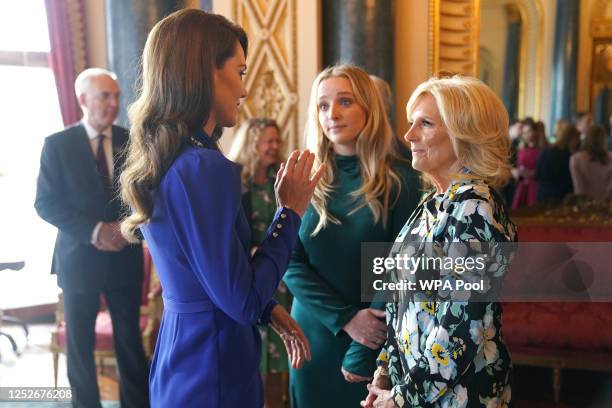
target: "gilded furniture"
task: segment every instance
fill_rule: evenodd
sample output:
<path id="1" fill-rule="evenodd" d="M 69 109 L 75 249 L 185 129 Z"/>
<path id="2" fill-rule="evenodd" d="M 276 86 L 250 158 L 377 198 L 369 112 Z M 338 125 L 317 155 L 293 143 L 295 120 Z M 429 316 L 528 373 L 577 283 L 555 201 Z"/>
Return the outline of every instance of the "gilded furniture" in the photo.
<path id="1" fill-rule="evenodd" d="M 557 403 L 561 400 L 562 369 L 576 369 L 612 372 L 612 331 L 604 329 L 612 326 L 612 303 L 602 302 L 505 302 L 503 306 L 503 321 L 504 339 L 510 350 L 513 364 L 552 368 L 553 399 Z M 612 222 L 610 217 L 597 212 L 574 211 L 577 207 L 566 208 L 549 211 L 549 214 L 535 213 L 514 215 L 511 219 L 519 226 L 518 234 L 520 242 L 612 242 Z M 598 270 L 594 273 L 609 273 L 609 271 Z"/>
<path id="2" fill-rule="evenodd" d="M 145 244 L 143 248 L 144 264 L 144 276 L 142 290 L 140 327 L 145 354 L 148 359 L 152 358 L 159 328 L 163 309 L 163 304 L 161 296 L 162 290 L 149 252 Z M 103 373 L 105 359 L 114 358 L 114 350 L 112 324 L 109 311 L 105 307 L 103 296 L 101 296 L 101 308 L 96 319 L 95 330 L 95 342 L 94 357 L 99 373 Z M 56 311 L 56 326 L 52 332 L 51 351 L 53 355 L 54 382 L 57 388 L 59 353 L 66 353 L 66 328 L 64 317 L 62 295 L 60 293 Z"/>

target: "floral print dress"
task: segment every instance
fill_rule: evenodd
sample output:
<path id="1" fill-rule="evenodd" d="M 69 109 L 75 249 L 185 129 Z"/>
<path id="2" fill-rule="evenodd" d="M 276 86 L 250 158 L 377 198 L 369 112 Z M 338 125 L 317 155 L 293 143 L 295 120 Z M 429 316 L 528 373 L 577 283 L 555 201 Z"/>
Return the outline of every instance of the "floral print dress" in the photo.
<path id="1" fill-rule="evenodd" d="M 265 239 L 267 230 L 274 217 L 277 207 L 274 189 L 275 173 L 275 169 L 270 167 L 265 184 L 261 185 L 251 181 L 247 184 L 246 189 L 247 198 L 249 201 L 249 209 L 248 213 L 253 245 L 257 246 Z M 286 372 L 288 369 L 288 357 L 282 340 L 271 327 L 270 325 L 258 327 L 262 338 L 262 354 L 260 368 L 261 373 L 273 373 Z M 281 281 L 274 297 L 277 302 L 283 306 L 290 312 L 292 297 L 283 281 Z"/>
<path id="2" fill-rule="evenodd" d="M 488 407 L 506 407 L 511 395 L 510 379 L 512 368 L 509 354 L 502 339 L 501 326 L 502 309 L 499 303 L 467 300 L 431 301 L 417 301 L 417 297 L 386 303 L 387 341 L 378 358 L 377 365 L 387 367 L 392 385 L 393 400 L 398 407 Z M 483 182 L 476 180 L 453 181 L 444 194 L 427 194 L 396 239 L 396 247 L 409 242 L 432 242 L 446 244 L 453 242 L 481 242 L 496 243 L 516 241 L 516 228 L 509 219 L 500 196 Z M 496 276 L 500 281 L 507 268 L 497 269 Z"/>

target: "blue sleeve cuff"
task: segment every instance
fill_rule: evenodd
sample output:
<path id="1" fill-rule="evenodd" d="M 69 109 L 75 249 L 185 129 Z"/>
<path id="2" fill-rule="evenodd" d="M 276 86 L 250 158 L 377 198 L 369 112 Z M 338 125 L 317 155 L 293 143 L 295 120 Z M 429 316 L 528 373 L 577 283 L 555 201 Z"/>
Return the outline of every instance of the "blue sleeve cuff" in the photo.
<path id="1" fill-rule="evenodd" d="M 269 227 L 267 231 L 268 235 L 274 233 L 276 229 L 281 228 L 284 224 L 288 223 L 292 225 L 297 225 L 297 230 L 301 224 L 301 217 L 293 210 L 287 207 L 278 207 L 274 215 L 272 224 Z"/>
<path id="2" fill-rule="evenodd" d="M 268 303 L 263 312 L 259 320 L 259 324 L 262 325 L 266 325 L 270 323 L 272 309 L 279 303 L 274 299 L 271 299 Z"/>

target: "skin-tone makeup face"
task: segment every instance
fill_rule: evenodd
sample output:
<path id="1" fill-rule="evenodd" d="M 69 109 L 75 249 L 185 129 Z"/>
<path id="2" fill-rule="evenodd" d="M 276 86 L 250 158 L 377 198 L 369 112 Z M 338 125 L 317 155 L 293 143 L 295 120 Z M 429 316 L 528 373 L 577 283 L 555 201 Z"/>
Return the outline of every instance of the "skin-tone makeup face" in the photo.
<path id="1" fill-rule="evenodd" d="M 236 124 L 238 115 L 238 109 L 242 99 L 246 97 L 247 94 L 243 78 L 247 69 L 245 56 L 241 46 L 237 42 L 235 51 L 233 56 L 226 60 L 222 67 L 214 70 L 213 78 L 214 84 L 214 100 L 209 119 L 205 126 L 204 130 L 210 135 L 216 126 L 227 127 L 232 127 Z"/>
<path id="2" fill-rule="evenodd" d="M 87 86 L 79 96 L 79 102 L 85 113 L 86 121 L 95 129 L 100 132 L 112 125 L 118 114 L 119 106 L 120 89 L 116 81 L 108 75 L 101 75 L 90 78 Z"/>
<path id="3" fill-rule="evenodd" d="M 418 98 L 413 109 L 411 126 L 404 137 L 412 152 L 412 162 L 413 168 L 430 176 L 434 182 L 438 193 L 444 192 L 448 187 L 454 174 L 459 170 L 459 162 L 454 152 L 448 132 L 442 120 L 434 96 L 426 93 Z"/>
<path id="4" fill-rule="evenodd" d="M 365 125 L 366 121 L 366 112 L 356 101 L 350 81 L 346 78 L 342 77 L 331 77 L 324 80 L 319 84 L 317 101 L 318 107 L 318 117 L 320 125 L 325 135 L 331 143 L 335 153 L 348 156 L 356 154 L 356 145 L 358 137 Z"/>
<path id="5" fill-rule="evenodd" d="M 274 126 L 269 126 L 264 129 L 256 145 L 256 151 L 259 162 L 259 166 L 266 168 L 276 164 L 278 160 L 281 146 L 281 141 L 279 133 Z"/>

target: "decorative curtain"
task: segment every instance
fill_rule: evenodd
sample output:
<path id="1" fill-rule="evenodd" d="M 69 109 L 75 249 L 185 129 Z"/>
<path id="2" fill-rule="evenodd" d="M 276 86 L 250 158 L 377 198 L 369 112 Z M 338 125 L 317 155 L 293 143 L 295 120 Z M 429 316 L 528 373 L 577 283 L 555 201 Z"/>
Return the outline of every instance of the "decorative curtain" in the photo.
<path id="1" fill-rule="evenodd" d="M 557 7 L 555 29 L 555 36 L 552 65 L 553 69 L 551 95 L 551 113 L 549 125 L 552 129 L 560 118 L 571 119 L 575 112 L 576 83 L 578 52 L 578 41 L 580 6 L 580 0 L 564 0 L 557 2 Z"/>
<path id="2" fill-rule="evenodd" d="M 121 91 L 120 106 L 116 124 L 129 128 L 129 121 L 127 116 L 128 106 L 136 100 L 137 87 L 140 70 L 140 61 L 148 34 L 155 24 L 166 16 L 184 7 L 186 3 L 193 3 L 193 1 L 179 0 L 170 1 L 166 0 L 105 0 L 105 14 L 108 68 L 116 74 Z"/>
<path id="3" fill-rule="evenodd" d="M 503 102 L 508 112 L 510 119 L 517 118 L 518 112 L 518 100 L 520 60 L 520 50 L 522 23 L 517 9 L 507 9 L 508 18 L 508 22 L 507 26 L 508 32 L 506 44 L 506 55 L 504 67 L 504 77 L 502 95 Z"/>
<path id="4" fill-rule="evenodd" d="M 74 92 L 74 82 L 77 75 L 89 65 L 86 38 L 85 0 L 45 0 L 50 39 L 50 66 L 54 74 L 59 100 L 60 108 L 64 125 L 66 126 L 76 122 L 81 118 L 81 111 Z"/>
<path id="5" fill-rule="evenodd" d="M 594 110 L 594 120 L 596 125 L 603 126 L 609 131 L 610 104 L 610 89 L 608 86 L 604 86 L 597 94 L 595 99 Z"/>

